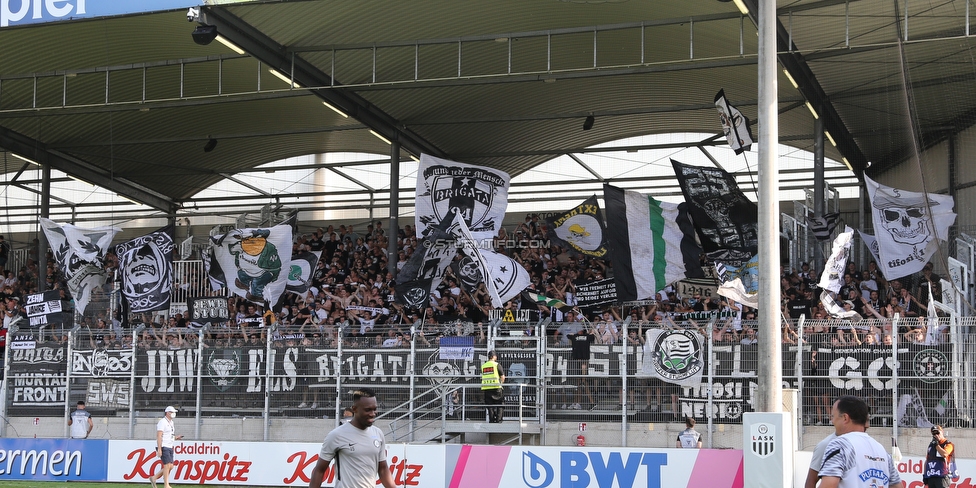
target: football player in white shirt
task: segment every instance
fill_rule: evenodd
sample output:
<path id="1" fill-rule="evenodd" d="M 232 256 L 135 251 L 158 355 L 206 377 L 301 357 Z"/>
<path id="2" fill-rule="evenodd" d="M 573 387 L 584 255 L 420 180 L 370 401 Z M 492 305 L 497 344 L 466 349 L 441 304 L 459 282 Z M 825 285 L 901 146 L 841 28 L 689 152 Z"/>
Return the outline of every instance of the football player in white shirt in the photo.
<path id="1" fill-rule="evenodd" d="M 820 488 L 870 488 L 887 486 L 891 488 L 904 488 L 904 484 L 891 458 L 882 445 L 869 436 L 866 432 L 869 409 L 867 405 L 862 399 L 852 396 L 842 396 L 833 404 L 831 416 L 837 437 L 827 445 L 819 474 L 821 481 Z"/>

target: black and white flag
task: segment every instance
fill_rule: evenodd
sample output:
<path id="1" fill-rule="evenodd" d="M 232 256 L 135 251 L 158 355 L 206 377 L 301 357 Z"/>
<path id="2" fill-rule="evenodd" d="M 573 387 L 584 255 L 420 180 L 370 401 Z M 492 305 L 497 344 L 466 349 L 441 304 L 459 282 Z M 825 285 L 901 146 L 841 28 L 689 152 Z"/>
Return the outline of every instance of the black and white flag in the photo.
<path id="1" fill-rule="evenodd" d="M 740 267 L 758 252 L 758 208 L 756 204 L 748 200 L 739 188 L 734 176 L 719 168 L 700 167 L 683 164 L 672 159 L 674 170 L 686 202 L 691 206 L 690 211 L 703 251 L 713 260 Z"/>
<path id="2" fill-rule="evenodd" d="M 169 309 L 173 279 L 173 252 L 175 245 L 173 237 L 174 226 L 170 225 L 143 236 L 138 237 L 115 246 L 122 283 L 122 294 L 127 302 L 130 313 L 138 313 L 165 309 Z"/>
<path id="3" fill-rule="evenodd" d="M 441 221 L 440 225 L 430 227 L 425 234 L 418 242 L 417 248 L 396 275 L 395 296 L 396 301 L 411 308 L 420 308 L 428 305 L 431 290 L 440 284 L 447 269 L 457 254 L 457 250 L 451 237 L 445 230 L 453 219 L 453 213 L 445 217 L 452 220 Z"/>
<path id="4" fill-rule="evenodd" d="M 602 212 L 595 194 L 577 206 L 563 213 L 547 218 L 549 239 L 562 243 L 575 252 L 591 257 L 603 258 L 607 256 L 606 235 Z"/>
<path id="5" fill-rule="evenodd" d="M 724 93 L 724 89 L 722 89 L 716 94 L 714 102 L 718 111 L 725 136 L 729 145 L 737 155 L 750 150 L 753 139 L 751 132 L 750 121 L 736 108 L 729 103 Z"/>
<path id="6" fill-rule="evenodd" d="M 49 219 L 40 217 L 39 221 L 52 250 L 56 262 L 67 280 L 68 290 L 74 299 L 77 312 L 83 314 L 91 298 L 92 290 L 105 284 L 109 278 L 101 261 L 109 249 L 113 238 L 121 229 L 114 227 L 81 228 L 70 224 L 59 224 Z"/>
<path id="7" fill-rule="evenodd" d="M 323 251 L 302 251 L 292 257 L 290 262 L 286 288 L 286 291 L 301 295 L 307 294 L 312 276 L 322 252 Z"/>
<path id="8" fill-rule="evenodd" d="M 418 239 L 423 237 L 425 231 L 443 221 L 452 212 L 458 213 L 465 222 L 474 239 L 481 241 L 492 239 L 496 236 L 507 209 L 510 177 L 507 173 L 490 168 L 459 163 L 422 154 L 418 171 L 416 193 L 416 231 Z"/>
<path id="9" fill-rule="evenodd" d="M 808 218 L 808 225 L 815 238 L 819 241 L 827 241 L 833 233 L 840 219 L 840 212 L 834 212 L 832 213 L 828 213 L 820 217 L 812 217 Z"/>
<path id="10" fill-rule="evenodd" d="M 494 308 L 501 308 L 503 304 L 498 294 L 496 287 L 492 284 L 487 261 L 472 236 L 464 221 L 459 214 L 455 213 L 453 221 L 448 231 L 455 243 L 456 248 L 461 257 L 458 270 L 460 273 L 457 278 L 464 284 L 467 289 L 476 288 L 482 281 L 487 284 L 486 288 Z"/>

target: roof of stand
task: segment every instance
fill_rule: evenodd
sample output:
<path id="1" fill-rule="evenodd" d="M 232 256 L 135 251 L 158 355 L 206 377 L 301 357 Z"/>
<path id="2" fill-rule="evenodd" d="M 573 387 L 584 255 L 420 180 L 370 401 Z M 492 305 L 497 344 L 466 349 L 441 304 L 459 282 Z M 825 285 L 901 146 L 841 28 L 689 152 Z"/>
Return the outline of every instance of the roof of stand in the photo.
<path id="1" fill-rule="evenodd" d="M 755 1 L 745 0 L 751 14 L 743 17 L 734 4 L 711 0 L 474 0 L 374 1 L 368 0 L 254 2 L 203 8 L 198 23 L 188 23 L 185 10 L 0 29 L 0 46 L 22 46 L 0 56 L 0 147 L 170 213 L 176 211 L 202 189 L 233 174 L 291 156 L 342 151 L 390 155 L 390 146 L 376 135 L 399 141 L 403 160 L 424 153 L 502 169 L 515 176 L 557 156 L 628 136 L 675 132 L 720 132 L 712 99 L 721 87 L 744 114 L 755 120 L 757 91 Z M 879 169 L 904 159 L 912 147 L 911 119 L 920 121 L 919 138 L 924 142 L 964 123 L 976 110 L 969 36 L 962 0 L 910 6 L 908 32 L 891 1 L 780 1 L 780 64 L 800 86 L 797 90 L 782 71 L 779 78 L 780 142 L 807 150 L 814 146 L 814 119 L 805 102 L 817 110 L 836 145 L 826 144 L 827 157 L 847 160 L 858 175 L 871 162 Z M 220 35 L 245 51 L 241 55 L 219 42 L 198 46 L 189 33 L 200 23 L 216 26 Z M 919 104 L 911 113 L 904 86 Z M 581 130 L 584 118 L 595 118 L 592 130 Z M 7 173 L 17 173 L 24 165 L 6 164 Z M 212 151 L 202 150 L 210 139 L 217 141 Z M 271 67 L 289 80 L 272 76 Z"/>

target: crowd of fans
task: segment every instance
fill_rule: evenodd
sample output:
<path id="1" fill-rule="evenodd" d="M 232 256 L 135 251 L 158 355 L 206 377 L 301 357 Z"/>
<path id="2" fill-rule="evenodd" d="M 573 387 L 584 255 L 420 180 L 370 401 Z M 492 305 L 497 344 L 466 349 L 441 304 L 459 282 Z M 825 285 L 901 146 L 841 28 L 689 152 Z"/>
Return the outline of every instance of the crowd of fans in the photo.
<path id="1" fill-rule="evenodd" d="M 390 236 L 379 220 L 368 223 L 361 234 L 354 225 L 330 226 L 295 236 L 292 251 L 321 251 L 321 257 L 313 271 L 309 291 L 303 295 L 286 293 L 276 312 L 239 297 L 228 298 L 230 321 L 212 327 L 204 339 L 209 345 L 263 344 L 273 323 L 274 339 L 319 346 L 364 348 L 408 347 L 412 339 L 424 347 L 444 336 L 474 336 L 484 341 L 492 307 L 484 284 L 469 293 L 449 269 L 442 283 L 432 291 L 429 305 L 421 309 L 408 309 L 394 301 L 394 275 L 388 271 L 389 239 L 396 238 L 395 266 L 399 270 L 419 247 L 413 226 L 405 225 Z M 549 317 L 555 324 L 546 332 L 553 344 L 567 344 L 566 337 L 584 330 L 595 335 L 595 344 L 642 344 L 648 328 L 696 328 L 717 343 L 756 344 L 756 320 L 760 311 L 719 296 L 679 296 L 676 287 L 666 287 L 652 299 L 632 307 L 604 306 L 580 308 L 576 300 L 576 286 L 613 276 L 611 262 L 575 254 L 547 239 L 546 222 L 534 214 L 512 229 L 500 229 L 494 248 L 518 261 L 531 275 L 531 289 L 566 306 L 552 307 L 518 296 L 504 305 L 505 310 L 531 310 L 533 318 Z M 807 317 L 804 335 L 807 341 L 837 346 L 890 344 L 896 332 L 900 341 L 931 344 L 941 341 L 944 328 L 925 321 L 930 287 L 937 298 L 941 295 L 939 280 L 930 262 L 919 275 L 886 282 L 873 261 L 862 271 L 851 261 L 843 276 L 844 284 L 834 300 L 853 315 L 843 320 L 831 318 L 820 298 L 821 290 L 816 287 L 820 271 L 803 262 L 797 269 L 782 268 L 783 343 L 797 342 L 796 318 Z M 90 332 L 90 347 L 131 347 L 131 335 L 122 332 L 135 324 L 145 324 L 140 341 L 152 347 L 197 347 L 198 334 L 185 332 L 195 325 L 180 314 L 170 317 L 166 312 L 134 315 L 125 320 L 110 309 L 113 282 L 96 291 L 85 315 L 76 320 Z M 4 314 L 4 331 L 17 316 L 25 317 L 25 296 L 36 292 L 40 275 L 35 259 L 30 258 L 17 270 L 3 268 L 0 298 Z M 47 253 L 46 288 L 60 291 L 66 308 L 71 308 L 71 298 L 51 252 Z M 621 321 L 630 318 L 626 336 L 621 333 Z M 706 331 L 711 316 L 717 317 L 716 327 Z M 892 326 L 895 315 L 902 317 L 897 332 Z M 521 334 L 537 335 L 530 324 Z M 205 280 L 199 273 L 181 280 Z M 110 270 L 118 264 L 108 258 L 105 266 Z"/>

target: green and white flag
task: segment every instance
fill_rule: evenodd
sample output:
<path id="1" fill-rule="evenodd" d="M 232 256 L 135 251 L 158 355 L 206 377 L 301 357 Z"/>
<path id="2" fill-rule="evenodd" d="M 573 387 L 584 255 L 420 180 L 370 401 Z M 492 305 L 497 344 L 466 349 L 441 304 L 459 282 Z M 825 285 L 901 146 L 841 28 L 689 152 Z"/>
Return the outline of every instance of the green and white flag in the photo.
<path id="1" fill-rule="evenodd" d="M 683 278 L 704 277 L 699 258 L 702 251 L 694 239 L 694 230 L 684 203 L 676 204 L 659 201 L 650 196 L 604 184 L 604 194 L 607 210 L 607 232 L 615 278 L 618 301 L 624 302 L 648 298 L 668 285 Z"/>

